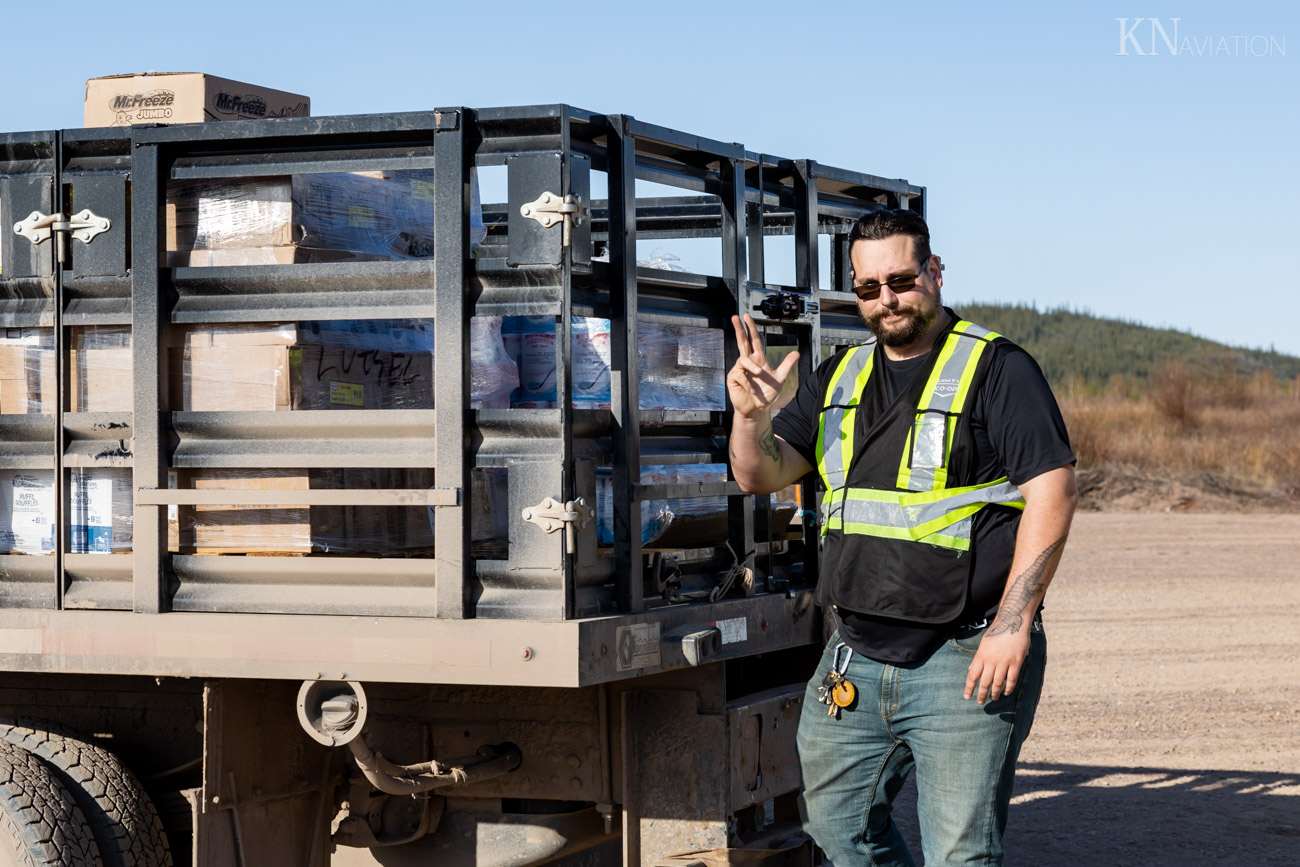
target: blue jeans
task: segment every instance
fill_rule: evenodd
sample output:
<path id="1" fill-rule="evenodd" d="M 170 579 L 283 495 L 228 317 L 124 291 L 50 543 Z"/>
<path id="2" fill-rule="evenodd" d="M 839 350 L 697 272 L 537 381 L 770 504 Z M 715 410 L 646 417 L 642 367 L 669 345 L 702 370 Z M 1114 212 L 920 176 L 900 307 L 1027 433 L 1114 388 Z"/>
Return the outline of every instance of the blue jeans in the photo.
<path id="1" fill-rule="evenodd" d="M 915 862 L 891 816 L 891 803 L 915 768 L 920 832 L 927 867 L 942 865 L 1002 865 L 1002 842 L 1018 753 L 1031 727 L 1042 686 L 1047 644 L 1040 623 L 1035 622 L 1029 652 L 1014 692 L 982 705 L 962 698 L 967 672 L 984 632 L 949 640 L 922 663 L 903 665 L 884 664 L 854 654 L 845 673 L 857 690 L 856 702 L 832 718 L 817 697 L 817 689 L 829 669 L 839 633 L 834 634 L 806 691 L 797 741 L 804 786 L 800 806 L 805 829 L 836 867 L 863 865 L 915 866 Z"/>

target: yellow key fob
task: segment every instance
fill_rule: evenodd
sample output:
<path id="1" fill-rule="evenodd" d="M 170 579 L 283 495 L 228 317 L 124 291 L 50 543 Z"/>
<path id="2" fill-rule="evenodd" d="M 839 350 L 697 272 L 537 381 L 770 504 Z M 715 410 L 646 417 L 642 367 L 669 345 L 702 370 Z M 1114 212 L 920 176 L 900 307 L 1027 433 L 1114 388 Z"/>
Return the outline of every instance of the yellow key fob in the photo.
<path id="1" fill-rule="evenodd" d="M 832 699 L 835 705 L 841 708 L 847 707 L 852 704 L 856 696 L 856 690 L 852 683 L 847 680 L 842 680 L 834 686 L 831 695 Z"/>

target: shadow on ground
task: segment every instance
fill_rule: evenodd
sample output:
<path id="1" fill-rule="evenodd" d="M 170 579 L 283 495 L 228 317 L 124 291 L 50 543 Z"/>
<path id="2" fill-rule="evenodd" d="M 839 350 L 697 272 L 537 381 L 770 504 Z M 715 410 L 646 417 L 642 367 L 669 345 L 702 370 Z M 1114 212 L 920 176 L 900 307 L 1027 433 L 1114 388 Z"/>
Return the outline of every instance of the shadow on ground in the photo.
<path id="1" fill-rule="evenodd" d="M 1127 865 L 1183 867 L 1231 864 L 1300 866 L 1300 775 L 1249 771 L 1192 771 L 1145 767 L 1087 766 L 1028 762 L 1020 766 L 1005 840 L 1006 864 L 1082 867 L 1123 867 Z M 910 780 L 896 804 L 895 816 L 917 860 L 921 862 L 920 840 L 916 830 L 914 786 Z"/>

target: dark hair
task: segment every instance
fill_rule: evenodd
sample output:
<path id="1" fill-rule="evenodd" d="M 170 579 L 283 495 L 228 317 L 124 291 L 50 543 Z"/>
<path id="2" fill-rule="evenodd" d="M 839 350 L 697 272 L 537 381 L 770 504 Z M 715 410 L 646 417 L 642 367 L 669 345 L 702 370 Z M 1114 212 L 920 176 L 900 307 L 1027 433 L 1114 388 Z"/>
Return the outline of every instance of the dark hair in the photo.
<path id="1" fill-rule="evenodd" d="M 924 218 L 914 211 L 895 209 L 883 209 L 870 212 L 859 219 L 853 227 L 848 237 L 850 251 L 854 243 L 860 240 L 883 240 L 900 234 L 913 237 L 919 261 L 927 261 L 931 254 L 929 230 Z"/>

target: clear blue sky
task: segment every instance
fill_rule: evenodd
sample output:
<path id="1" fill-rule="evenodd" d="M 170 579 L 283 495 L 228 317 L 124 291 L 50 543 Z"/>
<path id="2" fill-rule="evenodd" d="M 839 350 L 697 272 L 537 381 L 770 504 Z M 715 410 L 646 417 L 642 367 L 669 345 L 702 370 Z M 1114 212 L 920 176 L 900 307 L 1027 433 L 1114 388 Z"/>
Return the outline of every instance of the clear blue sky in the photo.
<path id="1" fill-rule="evenodd" d="M 1291 252 L 1300 224 L 1300 4 L 1147 0 L 1041 3 L 785 3 L 765 2 L 551 3 L 325 2 L 279 5 L 233 1 L 219 3 L 6 4 L 0 127 L 9 131 L 80 126 L 83 83 L 89 77 L 135 71 L 201 71 L 307 94 L 316 115 L 556 102 L 615 112 L 765 151 L 927 184 L 934 245 L 947 264 L 945 295 L 949 301 L 1007 301 L 1062 306 L 1193 332 L 1236 344 L 1300 354 L 1300 284 Z M 1133 21 L 1158 17 L 1163 33 Z"/>

